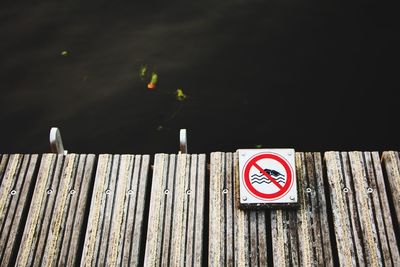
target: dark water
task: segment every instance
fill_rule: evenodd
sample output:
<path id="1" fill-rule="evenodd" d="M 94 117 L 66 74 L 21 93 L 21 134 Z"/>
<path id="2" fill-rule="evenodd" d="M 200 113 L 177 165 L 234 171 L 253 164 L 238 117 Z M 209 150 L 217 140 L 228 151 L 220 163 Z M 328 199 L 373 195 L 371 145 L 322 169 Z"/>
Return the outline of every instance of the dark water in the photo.
<path id="1" fill-rule="evenodd" d="M 397 25 L 397 9 L 381 1 L 348 2 L 344 4 L 322 1 L 196 1 L 146 1 L 138 2 L 104 1 L 37 1 L 33 3 L 3 3 L 0 12 L 0 107 L 0 153 L 49 151 L 48 133 L 51 126 L 57 126 L 61 129 L 66 149 L 72 152 L 146 153 L 165 152 L 177 152 L 179 128 L 188 128 L 189 152 L 231 151 L 258 145 L 265 147 L 291 147 L 303 151 L 400 149 L 399 140 L 400 135 L 398 106 L 399 74 L 399 31 Z M 138 76 L 140 65 L 147 65 L 149 70 L 158 72 L 159 80 L 156 90 L 150 91 Z M 189 97 L 181 102 L 176 99 L 174 92 L 180 87 Z M 59 55 L 63 51 L 69 51 L 67 56 Z"/>

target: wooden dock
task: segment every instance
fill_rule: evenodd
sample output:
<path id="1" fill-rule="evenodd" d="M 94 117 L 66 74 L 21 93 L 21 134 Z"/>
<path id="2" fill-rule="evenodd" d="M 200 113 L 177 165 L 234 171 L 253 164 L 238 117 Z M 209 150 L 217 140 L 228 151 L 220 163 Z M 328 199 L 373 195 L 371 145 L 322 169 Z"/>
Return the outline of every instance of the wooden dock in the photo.
<path id="1" fill-rule="evenodd" d="M 80 154 L 0 155 L 0 266 L 340 266 L 400 266 L 399 246 L 400 234 L 400 159 L 398 151 L 387 151 L 380 154 L 376 152 L 355 152 L 295 153 L 300 205 L 297 209 L 257 210 L 240 210 L 239 205 L 239 172 L 237 153 L 213 152 L 209 157 L 204 154 L 157 154 L 153 157 L 148 155 L 86 155 Z"/>

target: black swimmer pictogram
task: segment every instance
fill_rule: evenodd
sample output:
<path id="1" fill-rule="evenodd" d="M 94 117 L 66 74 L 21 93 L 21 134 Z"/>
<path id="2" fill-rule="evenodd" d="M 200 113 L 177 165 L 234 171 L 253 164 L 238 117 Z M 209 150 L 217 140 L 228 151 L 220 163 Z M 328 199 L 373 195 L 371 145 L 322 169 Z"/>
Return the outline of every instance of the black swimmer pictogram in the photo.
<path id="1" fill-rule="evenodd" d="M 275 170 L 268 169 L 264 169 L 265 172 L 269 175 L 276 181 L 279 183 L 285 184 L 286 180 L 285 176 L 279 172 Z M 255 183 L 260 184 L 265 183 L 270 184 L 272 181 L 266 177 L 260 172 L 260 174 L 255 174 L 251 175 L 251 183 L 253 184 Z"/>

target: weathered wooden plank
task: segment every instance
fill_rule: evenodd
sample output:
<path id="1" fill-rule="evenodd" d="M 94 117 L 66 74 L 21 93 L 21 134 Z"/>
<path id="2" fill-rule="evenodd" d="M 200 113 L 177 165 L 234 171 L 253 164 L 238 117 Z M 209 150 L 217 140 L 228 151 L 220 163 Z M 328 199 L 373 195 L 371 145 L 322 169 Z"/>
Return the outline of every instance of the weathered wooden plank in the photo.
<path id="1" fill-rule="evenodd" d="M 311 243 L 310 250 L 313 250 L 312 256 L 309 258 L 311 264 L 323 265 L 321 264 L 325 263 L 323 256 L 323 250 L 321 222 L 320 217 L 318 212 L 319 206 L 318 199 L 318 195 L 324 193 L 324 188 L 318 188 L 316 183 L 316 179 L 322 180 L 323 176 L 316 178 L 315 169 L 315 164 L 311 153 L 305 153 L 304 167 L 306 170 L 302 185 L 303 185 L 303 191 L 304 193 L 304 188 L 308 188 L 312 190 L 307 195 L 307 200 L 306 202 L 307 208 L 305 209 L 307 213 L 307 219 L 308 233 L 311 238 Z M 328 227 L 325 227 L 325 232 L 329 233 Z M 298 160 L 300 160 L 302 156 L 298 155 Z"/>
<path id="2" fill-rule="evenodd" d="M 162 249 L 162 257 L 156 260 L 162 261 L 163 265 L 168 264 L 169 260 L 169 256 L 171 243 L 170 240 L 171 240 L 173 211 L 173 197 L 175 177 L 175 171 L 177 159 L 176 155 L 169 155 L 169 165 L 168 162 L 168 155 L 165 155 L 165 159 L 169 167 L 164 169 L 163 177 L 165 177 L 168 179 L 163 179 L 162 184 L 161 190 L 164 190 L 164 202 L 160 204 L 164 207 L 160 212 L 160 218 L 164 216 L 164 221 L 162 230 L 162 241 L 160 245 L 157 249 Z"/>
<path id="3" fill-rule="evenodd" d="M 155 157 L 154 163 L 152 180 L 151 197 L 149 211 L 148 228 L 147 232 L 145 256 L 144 260 L 145 266 L 159 266 L 160 259 L 159 255 L 163 255 L 163 253 L 158 245 L 163 243 L 162 233 L 163 234 L 163 216 L 159 213 L 164 212 L 163 206 L 165 202 L 165 198 L 173 196 L 173 189 L 163 187 L 163 181 L 168 177 L 164 174 L 168 171 L 168 155 L 164 154 L 156 154 Z M 166 260 L 163 256 L 162 259 L 168 261 L 168 257 Z"/>
<path id="4" fill-rule="evenodd" d="M 202 266 L 202 259 L 204 207 L 205 155 L 192 155 L 182 154 L 176 155 L 156 154 L 155 160 L 152 183 L 148 228 L 144 262 L 144 266 Z"/>
<path id="5" fill-rule="evenodd" d="M 283 236 L 283 224 L 277 222 L 282 222 L 282 210 L 276 210 L 275 212 L 271 212 L 271 234 L 274 238 L 273 249 L 273 261 L 276 267 L 277 266 L 286 266 L 285 249 L 285 244 Z"/>
<path id="6" fill-rule="evenodd" d="M 33 253 L 30 252 L 28 262 L 36 266 L 40 265 L 42 261 L 45 250 L 44 248 L 47 241 L 47 238 L 50 232 L 50 226 L 53 215 L 56 200 L 58 199 L 58 194 L 60 187 L 60 182 L 62 174 L 64 163 L 61 155 L 60 155 L 56 165 L 54 174 L 52 177 L 50 176 L 51 181 L 51 185 L 47 187 L 47 193 L 49 196 L 41 207 L 39 218 L 39 221 L 42 217 L 42 223 L 38 229 L 38 234 L 34 236 L 32 245 L 31 245 Z M 67 171 L 71 171 L 70 167 Z M 39 253 L 39 257 L 35 256 Z M 72 176 L 72 174 L 69 175 Z"/>
<path id="7" fill-rule="evenodd" d="M 387 177 L 387 181 L 389 185 L 389 189 L 390 198 L 393 204 L 395 212 L 396 218 L 397 226 L 400 227 L 400 159 L 399 152 L 395 151 L 385 151 L 382 155 L 383 164 L 384 164 Z"/>
<path id="8" fill-rule="evenodd" d="M 131 260 L 130 261 L 130 266 L 134 266 L 139 265 L 140 261 L 142 256 L 138 257 L 135 255 L 140 255 L 141 244 L 145 237 L 142 233 L 143 233 L 144 223 L 145 199 L 147 189 L 148 177 L 149 160 L 150 160 L 149 156 L 142 156 L 141 162 L 140 173 L 138 176 L 138 181 L 134 180 L 137 185 L 137 189 L 138 193 L 136 195 L 135 206 L 135 210 L 136 216 L 135 214 L 134 228 L 132 232 L 133 234 L 131 239 L 137 242 L 133 242 L 130 254 L 136 256 L 134 257 L 130 256 Z M 140 156 L 136 155 L 136 161 L 138 161 Z"/>
<path id="9" fill-rule="evenodd" d="M 400 207 L 400 160 L 399 153 L 394 151 L 390 151 L 386 152 L 383 152 L 382 159 L 385 166 L 386 173 L 386 177 L 382 175 L 382 171 L 377 152 L 372 154 L 373 158 L 374 166 L 376 170 L 377 180 L 377 185 L 379 189 L 380 195 L 382 202 L 382 210 L 384 221 L 386 228 L 389 228 L 388 237 L 388 244 L 389 248 L 394 247 L 398 242 L 392 232 L 399 231 L 397 232 L 399 235 L 400 227 L 400 213 L 399 215 Z M 391 202 L 394 208 L 394 216 L 388 216 L 391 212 L 389 206 L 390 206 L 389 201 Z M 386 184 L 390 185 L 386 188 Z M 388 194 L 384 194 L 385 190 Z M 399 236 L 397 236 L 398 241 Z M 398 262 L 399 260 L 395 261 Z"/>
<path id="10" fill-rule="evenodd" d="M 210 193 L 209 212 L 209 266 L 265 266 L 267 263 L 267 226 L 266 222 L 267 214 L 265 211 L 246 211 L 239 209 L 239 172 L 238 157 L 237 153 L 226 153 L 216 152 L 211 154 Z"/>
<path id="11" fill-rule="evenodd" d="M 187 202 L 186 211 L 187 215 L 186 224 L 186 232 L 185 253 L 185 257 L 184 262 L 193 263 L 194 257 L 193 250 L 195 246 L 195 235 L 194 237 L 195 230 L 196 212 L 187 212 L 190 210 L 195 210 L 196 206 L 196 198 L 191 198 L 190 195 L 194 193 L 193 188 L 197 188 L 196 183 L 197 179 L 196 178 L 198 169 L 197 167 L 198 163 L 198 159 L 196 155 L 192 155 L 190 165 L 190 176 L 187 182 L 187 188 L 188 188 L 186 192 L 187 196 L 186 195 Z"/>
<path id="12" fill-rule="evenodd" d="M 320 153 L 306 153 L 307 157 L 309 158 L 308 162 L 314 161 L 314 180 L 315 184 L 314 185 L 316 189 L 315 192 L 317 192 L 317 203 L 318 203 L 316 212 L 319 217 L 320 227 L 321 231 L 323 259 L 327 266 L 333 265 L 333 252 L 332 243 L 334 242 L 331 238 L 329 228 L 327 206 L 327 199 L 330 197 L 325 195 L 325 190 L 328 185 L 325 181 L 324 177 L 325 177 L 322 166 L 322 159 Z M 308 169 L 312 170 L 311 168 Z"/>
<path id="13" fill-rule="evenodd" d="M 261 266 L 267 266 L 267 253 L 264 252 L 264 247 L 266 250 L 266 248 L 271 245 L 267 245 L 268 240 L 267 239 L 267 224 L 268 226 L 266 212 L 261 211 L 257 211 L 257 224 L 258 222 L 257 228 L 258 234 L 257 232 L 258 240 L 258 254 L 259 256 L 258 261 L 258 265 Z M 260 252 L 261 249 L 261 254 Z"/>
<path id="14" fill-rule="evenodd" d="M 11 155 L 9 163 L 5 172 L 6 172 L 2 181 L 0 189 L 1 190 L 0 199 L 0 224 L 2 225 L 4 220 L 5 220 L 10 202 L 14 199 L 9 196 L 11 191 L 18 179 L 18 172 L 22 165 L 23 155 L 17 154 L 15 155 Z"/>
<path id="15" fill-rule="evenodd" d="M 356 262 L 358 265 L 381 266 L 399 266 L 400 262 L 398 245 L 395 241 L 394 229 L 391 219 L 386 191 L 384 184 L 382 171 L 379 161 L 379 156 L 377 152 L 327 152 L 325 155 L 328 173 L 328 178 L 330 186 L 335 232 L 340 264 L 346 266 L 354 265 Z M 343 201 L 344 198 L 349 201 Z"/>
<path id="16" fill-rule="evenodd" d="M 345 207 L 349 211 L 349 216 L 344 215 L 346 220 L 348 224 L 351 241 L 345 241 L 351 244 L 350 248 L 351 254 L 357 256 L 353 260 L 359 265 L 365 265 L 365 260 L 364 252 L 362 246 L 362 237 L 360 221 L 357 218 L 357 213 L 358 213 L 355 194 L 354 190 L 350 190 L 353 186 L 353 182 L 349 160 L 348 153 L 342 152 L 339 157 L 344 163 L 342 166 L 343 178 L 342 180 L 343 186 L 341 187 L 343 194 L 342 198 L 344 199 Z"/>
<path id="17" fill-rule="evenodd" d="M 49 265 L 66 266 L 72 266 L 78 263 L 79 254 L 81 253 L 80 248 L 80 242 L 83 242 L 78 238 L 84 233 L 83 225 L 88 205 L 89 191 L 94 165 L 95 155 L 83 155 L 75 162 L 73 167 L 75 170 L 74 179 L 71 183 L 71 190 L 66 194 L 69 194 L 64 205 L 68 205 L 68 209 L 65 209 L 62 215 L 59 215 L 62 221 L 65 225 L 61 226 L 63 230 L 62 233 L 57 242 L 53 242 L 53 246 L 56 246 L 55 254 L 58 258 L 48 264 Z M 56 201 L 56 207 L 63 205 Z M 46 257 L 44 263 L 48 260 Z"/>
<path id="18" fill-rule="evenodd" d="M 114 207 L 120 205 L 114 201 L 117 195 L 117 176 L 119 175 L 120 165 L 120 155 L 116 155 L 112 157 L 111 171 L 105 192 L 105 198 L 102 204 L 102 209 L 101 216 L 102 214 L 101 227 L 101 231 L 97 231 L 96 242 L 96 246 L 98 250 L 96 261 L 96 266 L 102 265 L 107 262 L 108 257 L 108 253 L 110 237 L 110 232 L 112 220 L 112 216 L 114 212 Z"/>
<path id="19" fill-rule="evenodd" d="M 226 218 L 226 198 L 224 194 L 224 190 L 226 190 L 225 171 L 225 161 L 222 161 L 220 166 L 220 170 L 221 175 L 219 175 L 218 179 L 220 179 L 219 183 L 221 187 L 221 190 L 218 195 L 221 205 L 222 209 L 221 209 L 219 222 L 215 221 L 220 224 L 220 239 L 222 243 L 220 251 L 220 261 L 222 262 L 226 262 L 225 254 L 228 249 L 227 247 L 226 240 L 227 240 L 226 235 L 226 231 L 228 227 L 225 220 Z"/>
<path id="20" fill-rule="evenodd" d="M 311 217 L 312 215 L 310 210 L 312 207 L 310 199 L 313 196 L 310 196 L 313 190 L 308 183 L 306 167 L 306 164 L 302 158 L 302 155 L 296 154 L 296 170 L 298 176 L 299 182 L 302 186 L 301 191 L 302 193 L 299 198 L 300 204 L 299 212 L 297 213 L 298 231 L 299 239 L 298 237 L 299 251 L 299 262 L 304 266 L 311 266 L 313 256 L 312 245 L 313 240 L 312 235 Z M 302 162 L 299 165 L 298 162 Z"/>
<path id="21" fill-rule="evenodd" d="M 356 265 L 356 261 L 358 250 L 355 250 L 354 239 L 355 235 L 352 234 L 352 230 L 350 222 L 350 218 L 354 218 L 348 210 L 348 203 L 347 199 L 352 199 L 353 190 L 345 184 L 344 178 L 345 174 L 341 162 L 341 153 L 328 152 L 324 155 L 326 163 L 327 173 L 329 182 L 330 196 L 332 206 L 335 230 L 336 243 L 337 245 L 339 260 L 340 264 L 344 266 L 352 266 Z M 351 205 L 351 210 L 354 205 Z M 358 264 L 362 264 L 359 261 Z"/>
<path id="22" fill-rule="evenodd" d="M 223 240 L 221 237 L 221 220 L 223 209 L 221 198 L 223 187 L 221 184 L 221 177 L 223 177 L 221 170 L 221 165 L 223 165 L 225 161 L 222 153 L 211 153 L 210 174 L 210 181 L 209 204 L 210 202 L 209 211 L 209 266 L 217 266 L 219 263 L 224 266 L 224 262 L 221 262 L 221 251 L 224 249 Z"/>
<path id="23" fill-rule="evenodd" d="M 14 155 L 0 155 L 0 205 L 0 266 L 5 266 L 12 265 L 17 252 L 21 233 L 22 233 L 25 221 L 24 219 L 28 210 L 30 199 L 34 184 L 34 175 L 38 165 L 37 163 L 38 155 L 26 155 L 16 154 Z"/>
<path id="24" fill-rule="evenodd" d="M 230 170 L 232 179 L 232 188 L 227 188 L 228 192 L 233 191 L 233 201 L 234 203 L 233 208 L 233 212 L 234 218 L 232 219 L 234 232 L 233 244 L 228 244 L 230 248 L 230 246 L 234 246 L 234 266 L 248 266 L 248 255 L 249 257 L 248 244 L 249 242 L 247 237 L 249 236 L 248 231 L 248 215 L 249 211 L 243 211 L 239 209 L 239 203 L 240 195 L 238 179 L 239 175 L 239 168 L 238 153 L 228 153 L 225 155 L 229 158 L 232 158 L 233 164 L 233 170 Z M 212 153 L 211 156 L 211 170 L 213 169 L 213 165 L 217 166 L 222 159 L 223 153 Z M 210 195 L 219 192 L 220 188 L 212 186 L 212 175 L 210 175 Z M 214 266 L 218 265 L 218 262 L 214 262 Z M 209 239 L 209 243 L 214 242 L 214 240 L 210 241 Z M 218 209 L 218 206 L 215 206 L 215 209 Z M 210 215 L 211 213 L 211 205 L 210 207 Z M 219 239 L 217 244 L 220 244 Z M 211 234 L 209 238 L 212 238 Z"/>
<path id="25" fill-rule="evenodd" d="M 118 172 L 118 178 L 114 175 L 113 175 L 116 179 L 112 178 L 113 183 L 115 179 L 115 189 L 113 198 L 108 198 L 113 201 L 109 208 L 106 210 L 107 214 L 110 210 L 110 215 L 112 211 L 112 216 L 108 217 L 112 220 L 105 223 L 109 224 L 109 232 L 104 232 L 104 236 L 108 236 L 108 241 L 101 243 L 106 244 L 107 247 L 104 261 L 100 261 L 98 265 L 101 265 L 105 262 L 107 266 L 117 266 L 117 258 L 119 250 L 119 246 L 120 238 L 121 230 L 123 227 L 123 218 L 125 207 L 126 197 L 129 189 L 128 186 L 129 180 L 125 177 L 129 177 L 131 164 L 130 159 L 124 161 L 123 155 L 120 163 Z"/>
<path id="26" fill-rule="evenodd" d="M 271 224 L 273 255 L 274 266 L 333 266 L 332 247 L 329 233 L 328 220 L 326 208 L 326 199 L 324 191 L 324 184 L 321 157 L 319 153 L 302 153 L 296 152 L 296 175 L 298 182 L 300 207 L 296 210 L 271 210 Z"/>
<path id="27" fill-rule="evenodd" d="M 293 212 L 288 212 L 289 234 L 290 239 L 289 237 L 290 242 L 289 243 L 290 247 L 289 252 L 290 253 L 289 257 L 294 266 L 299 266 L 299 250 L 297 249 L 299 245 L 299 239 L 297 229 L 298 229 L 297 214 Z M 276 226 L 276 219 L 274 223 L 274 221 L 272 216 L 273 212 L 271 212 L 271 227 L 273 224 L 273 222 Z M 328 264 L 329 266 L 329 262 L 328 260 Z M 330 246 L 330 244 L 327 245 Z M 273 248 L 274 250 L 274 245 Z M 273 258 L 274 260 L 274 255 Z"/>
<path id="28" fill-rule="evenodd" d="M 8 163 L 9 155 L 5 154 L 0 155 L 0 184 L 1 186 L 4 176 L 5 171 L 6 173 L 6 167 Z"/>
<path id="29" fill-rule="evenodd" d="M 136 196 L 139 191 L 140 176 L 139 175 L 141 156 L 137 155 L 124 162 L 125 164 L 124 169 L 128 176 L 132 176 L 132 179 L 128 179 L 127 183 L 127 187 L 126 191 L 128 195 L 127 203 L 124 207 L 123 216 L 123 221 L 121 225 L 121 242 L 119 242 L 119 246 L 118 251 L 120 252 L 118 258 L 118 265 L 122 266 L 126 266 L 130 264 L 130 257 L 131 245 L 137 242 L 132 242 L 134 229 L 129 225 L 134 225 L 134 216 L 130 216 L 131 213 L 135 214 L 136 206 L 136 198 L 131 195 Z M 146 177 L 143 179 L 146 180 Z"/>
<path id="30" fill-rule="evenodd" d="M 83 233 L 82 222 L 86 208 L 85 202 L 88 197 L 88 186 L 91 179 L 95 156 L 93 155 L 83 155 L 71 154 L 66 156 L 51 154 L 44 154 L 42 158 L 38 175 L 23 235 L 17 257 L 16 265 L 21 266 L 54 266 L 69 259 L 71 265 L 76 264 L 80 239 L 73 236 Z M 77 208 L 77 203 L 80 203 L 80 212 L 75 212 Z"/>
<path id="31" fill-rule="evenodd" d="M 204 218 L 205 195 L 206 185 L 206 180 L 205 176 L 206 170 L 206 155 L 198 155 L 197 160 L 197 166 L 196 189 L 193 194 L 195 194 L 195 208 L 196 206 L 194 227 L 193 229 L 194 235 L 192 254 L 193 252 L 192 265 L 195 266 L 202 266 L 203 256 L 203 242 L 207 242 L 203 240 Z"/>
<path id="32" fill-rule="evenodd" d="M 83 251 L 81 261 L 81 265 L 87 266 L 91 266 L 96 264 L 97 257 L 99 248 L 99 241 L 97 237 L 98 232 L 102 230 L 102 223 L 104 216 L 104 206 L 106 201 L 104 199 L 108 197 L 104 195 L 109 193 L 110 191 L 105 192 L 108 188 L 108 181 L 111 171 L 112 160 L 112 156 L 103 154 L 99 156 L 93 190 L 90 206 L 90 210 L 87 227 L 86 231 Z"/>
<path id="33" fill-rule="evenodd" d="M 101 154 L 99 158 L 97 166 L 96 174 L 90 207 L 90 211 L 88 221 L 85 237 L 84 249 L 82 254 L 81 265 L 86 266 L 91 266 L 97 263 L 96 262 L 98 251 L 97 232 L 101 230 L 102 225 L 100 221 L 104 215 L 103 209 L 105 201 L 104 200 L 106 192 L 108 188 L 108 179 L 110 175 L 111 171 L 111 162 L 113 156 Z"/>
<path id="34" fill-rule="evenodd" d="M 62 221 L 66 221 L 65 225 L 60 236 L 57 240 L 57 246 L 56 255 L 58 255 L 58 259 L 54 261 L 59 266 L 66 266 L 68 263 L 68 259 L 72 260 L 69 264 L 70 267 L 74 261 L 73 257 L 69 252 L 71 248 L 68 245 L 64 246 L 60 245 L 63 243 L 69 244 L 74 236 L 73 233 L 75 233 L 75 226 L 74 222 L 76 219 L 81 222 L 77 229 L 80 229 L 82 220 L 84 215 L 81 213 L 79 217 L 75 217 L 76 213 L 80 211 L 77 208 L 79 197 L 72 197 L 69 199 L 68 208 L 64 211 Z M 75 188 L 78 188 L 79 194 L 88 194 L 89 183 L 84 183 L 85 189 L 84 187 L 82 191 L 82 179 L 73 179 L 71 187 L 72 188 L 69 194 L 74 196 L 76 192 Z M 85 164 L 87 157 L 80 157 L 76 167 L 76 177 L 80 177 L 84 176 L 84 172 Z M 85 205 L 82 207 L 86 207 L 87 198 L 84 198 L 83 201 Z M 76 237 L 73 244 L 77 244 Z"/>
<path id="35" fill-rule="evenodd" d="M 370 153 L 366 152 L 362 154 L 366 168 L 365 173 L 367 178 L 367 182 L 370 186 L 370 198 L 371 200 L 370 205 L 372 205 L 379 238 L 379 242 L 381 246 L 382 260 L 386 265 L 400 266 L 400 260 L 399 251 L 396 247 L 395 236 L 392 219 L 390 215 L 390 212 L 386 189 L 384 182 L 383 174 L 378 152 L 374 152 Z M 378 240 L 374 241 L 378 243 Z"/>
<path id="36" fill-rule="evenodd" d="M 360 223 L 362 231 L 363 239 L 365 244 L 364 246 L 366 259 L 366 263 L 371 266 L 375 266 L 382 265 L 382 254 L 379 247 L 378 239 L 377 226 L 374 220 L 374 213 L 372 203 L 367 191 L 372 186 L 367 179 L 364 161 L 362 158 L 362 154 L 356 152 L 354 153 L 350 152 L 349 156 L 353 179 L 354 185 L 355 192 L 356 200 L 357 207 L 358 207 Z"/>
<path id="37" fill-rule="evenodd" d="M 74 264 L 78 265 L 77 259 L 77 254 L 81 254 L 81 251 L 79 247 L 80 242 L 82 242 L 82 233 L 84 225 L 84 220 L 88 210 L 89 201 L 89 197 L 84 197 L 91 195 L 91 191 L 92 181 L 88 182 L 83 182 L 83 179 L 76 179 L 75 181 L 76 185 L 75 188 L 79 188 L 78 190 L 74 189 L 70 193 L 74 195 L 78 195 L 79 197 L 73 199 L 70 210 L 75 210 L 74 219 L 72 223 L 72 227 L 68 228 L 71 232 L 71 236 L 69 240 L 68 248 L 63 246 L 62 254 L 60 255 L 59 266 L 63 266 L 65 262 L 67 266 L 73 266 Z M 95 167 L 85 167 L 90 166 L 95 163 L 95 157 L 92 155 L 86 155 L 83 165 L 81 160 L 79 166 L 80 170 L 82 169 L 83 173 L 82 173 L 83 177 L 91 177 L 94 171 L 93 168 Z M 78 178 L 82 176 L 80 176 L 80 172 L 78 172 Z M 82 231 L 78 231 L 75 229 L 82 229 Z M 66 226 L 69 226 L 68 222 Z"/>
<path id="38" fill-rule="evenodd" d="M 224 199 L 224 206 L 226 207 L 225 212 L 226 216 L 226 220 L 225 224 L 227 225 L 223 238 L 226 240 L 227 248 L 226 253 L 226 257 L 225 261 L 228 266 L 232 266 L 234 262 L 234 231 L 233 227 L 227 227 L 233 225 L 234 221 L 233 211 L 235 198 L 234 197 L 233 187 L 234 185 L 233 180 L 234 175 L 233 170 L 233 156 L 227 156 L 225 164 L 225 174 L 226 178 L 224 182 L 225 183 L 223 191 L 222 191 Z M 232 190 L 228 190 L 229 187 Z"/>
<path id="39" fill-rule="evenodd" d="M 288 222 L 289 214 L 285 212 L 283 213 L 282 214 L 282 233 L 284 244 L 284 252 L 283 256 L 284 256 L 286 260 L 287 258 L 288 260 L 291 255 L 290 250 L 290 242 L 289 229 L 288 224 L 289 226 L 289 220 Z"/>
<path id="40" fill-rule="evenodd" d="M 116 155 L 102 154 L 99 157 L 92 197 L 81 262 L 81 266 L 116 266 L 123 265 L 138 266 L 140 259 L 140 245 L 142 241 L 143 215 L 145 195 L 148 181 L 149 155 Z"/>
<path id="41" fill-rule="evenodd" d="M 249 212 L 248 216 L 249 220 L 249 227 L 250 233 L 249 237 L 250 249 L 249 258 L 250 266 L 258 266 L 258 239 L 257 226 L 258 222 L 257 217 L 257 212 Z"/>
<path id="42" fill-rule="evenodd" d="M 178 156 L 177 166 L 175 179 L 174 194 L 174 213 L 172 221 L 172 236 L 173 244 L 170 249 L 170 255 L 171 261 L 169 264 L 173 266 L 181 266 L 181 260 L 184 256 L 184 254 L 181 254 L 182 248 L 182 244 L 184 240 L 186 232 L 185 231 L 184 219 L 186 214 L 184 209 L 185 199 L 186 201 L 185 194 L 187 188 L 185 188 L 186 176 L 188 174 L 187 165 L 189 161 L 188 155 L 184 154 Z"/>

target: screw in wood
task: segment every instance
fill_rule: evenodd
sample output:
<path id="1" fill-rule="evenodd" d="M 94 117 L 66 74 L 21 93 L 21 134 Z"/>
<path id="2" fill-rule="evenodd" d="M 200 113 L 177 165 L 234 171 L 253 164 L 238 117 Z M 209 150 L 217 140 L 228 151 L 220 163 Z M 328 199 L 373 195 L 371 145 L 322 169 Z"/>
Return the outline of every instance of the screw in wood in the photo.
<path id="1" fill-rule="evenodd" d="M 228 189 L 223 189 L 222 193 L 225 194 L 229 193 L 228 192 Z"/>
<path id="2" fill-rule="evenodd" d="M 349 189 L 348 188 L 344 188 L 343 191 L 344 193 L 348 193 L 349 191 Z"/>
<path id="3" fill-rule="evenodd" d="M 70 189 L 70 194 L 73 195 L 77 192 L 73 189 L 71 191 Z"/>
<path id="4" fill-rule="evenodd" d="M 17 193 L 16 190 L 12 190 L 10 193 L 11 195 L 15 195 Z"/>
<path id="5" fill-rule="evenodd" d="M 112 190 L 108 189 L 104 192 L 108 195 L 112 192 L 110 191 Z"/>
<path id="6" fill-rule="evenodd" d="M 306 191 L 307 193 L 311 193 L 312 192 L 311 188 L 307 188 Z"/>
<path id="7" fill-rule="evenodd" d="M 52 189 L 48 189 L 46 192 L 48 194 L 50 194 L 54 191 Z"/>
<path id="8" fill-rule="evenodd" d="M 128 196 L 129 195 L 133 194 L 133 190 L 131 189 L 130 188 L 127 192 Z"/>
<path id="9" fill-rule="evenodd" d="M 372 188 L 368 188 L 367 191 L 367 193 L 372 193 L 373 191 L 373 189 Z"/>
<path id="10" fill-rule="evenodd" d="M 167 188 L 164 192 L 164 194 L 168 194 L 169 192 L 169 190 Z"/>

